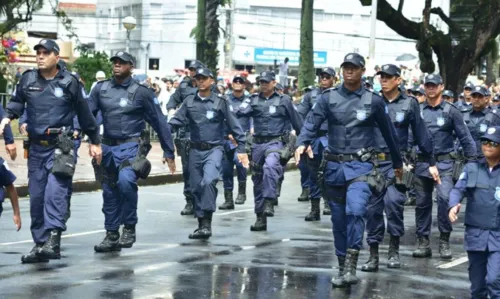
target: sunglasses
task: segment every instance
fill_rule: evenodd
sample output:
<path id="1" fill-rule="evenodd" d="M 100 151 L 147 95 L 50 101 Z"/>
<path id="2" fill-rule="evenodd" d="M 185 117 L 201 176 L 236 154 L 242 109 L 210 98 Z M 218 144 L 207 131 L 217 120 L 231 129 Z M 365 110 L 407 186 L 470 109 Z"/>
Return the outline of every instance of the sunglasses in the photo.
<path id="1" fill-rule="evenodd" d="M 488 140 L 482 140 L 481 143 L 483 145 L 489 146 L 488 145 L 496 148 L 496 147 L 500 146 L 500 144 L 499 143 Z"/>
<path id="2" fill-rule="evenodd" d="M 233 82 L 233 83 L 242 84 L 244 84 L 244 81 L 240 80 L 236 80 L 234 81 Z"/>

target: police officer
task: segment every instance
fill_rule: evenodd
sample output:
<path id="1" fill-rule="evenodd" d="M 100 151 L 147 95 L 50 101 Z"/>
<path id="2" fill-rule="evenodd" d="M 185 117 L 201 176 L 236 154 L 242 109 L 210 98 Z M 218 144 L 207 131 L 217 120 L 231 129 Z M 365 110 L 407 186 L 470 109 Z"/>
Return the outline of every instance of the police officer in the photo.
<path id="1" fill-rule="evenodd" d="M 500 176 L 500 126 L 488 128 L 481 140 L 484 157 L 477 163 L 468 163 L 455 186 L 450 193 L 449 208 L 449 221 L 455 222 L 461 206 L 460 201 L 467 196 L 467 207 L 465 213 L 465 229 L 464 246 L 468 255 L 469 265 L 468 270 L 471 283 L 471 298 L 500 298 L 500 221 Z"/>
<path id="2" fill-rule="evenodd" d="M 362 267 L 362 271 L 369 272 L 377 271 L 379 267 L 379 245 L 383 240 L 385 230 L 384 217 L 384 210 L 387 217 L 387 230 L 390 236 L 388 259 L 387 267 L 392 268 L 400 268 L 399 249 L 400 238 L 404 235 L 404 215 L 405 189 L 410 185 L 398 187 L 395 182 L 392 163 L 389 158 L 389 149 L 377 128 L 375 138 L 380 166 L 380 170 L 390 184 L 381 193 L 372 195 L 366 213 L 367 223 L 367 242 L 370 247 L 370 258 Z M 430 166 L 429 171 L 435 179 L 439 181 L 439 175 L 433 155 L 433 145 L 431 137 L 428 133 L 424 120 L 421 118 L 419 104 L 415 98 L 407 96 L 401 89 L 401 69 L 394 64 L 387 64 L 382 66 L 379 72 L 383 98 L 389 110 L 389 115 L 396 129 L 400 150 L 407 158 L 410 154 L 409 149 L 409 139 L 410 127 L 413 136 Z"/>
<path id="3" fill-rule="evenodd" d="M 444 90 L 442 94 L 443 100 L 444 100 L 450 103 L 454 103 L 455 101 L 453 92 L 449 90 Z"/>
<path id="4" fill-rule="evenodd" d="M 170 128 L 167 124 L 160 107 L 157 99 L 152 91 L 145 86 L 132 79 L 131 74 L 135 64 L 135 59 L 128 52 L 118 52 L 109 59 L 113 65 L 113 78 L 106 80 L 100 81 L 92 91 L 89 99 L 94 115 L 101 110 L 103 117 L 104 134 L 103 139 L 103 164 L 96 172 L 102 171 L 103 206 L 104 222 L 106 234 L 102 242 L 94 247 L 96 252 L 104 252 L 119 251 L 123 248 L 131 248 L 136 240 L 136 235 L 138 191 L 137 180 L 148 176 L 151 166 L 146 157 L 151 147 L 149 143 L 149 132 L 145 131 L 145 120 L 149 123 L 158 134 L 163 152 L 163 163 L 167 162 L 171 172 L 175 173 L 174 148 Z M 121 237 L 119 231 L 120 225 L 124 225 Z"/>
<path id="5" fill-rule="evenodd" d="M 29 254 L 22 256 L 22 263 L 33 263 L 45 261 L 49 259 L 60 259 L 60 244 L 61 232 L 66 230 L 65 217 L 68 210 L 67 193 L 72 181 L 72 176 L 74 172 L 74 153 L 68 146 L 67 132 L 62 128 L 70 128 L 73 123 L 73 115 L 77 114 L 82 129 L 90 138 L 90 148 L 89 152 L 100 164 L 102 155 L 98 128 L 89 108 L 88 104 L 81 91 L 80 83 L 72 74 L 57 67 L 60 49 L 54 40 L 42 39 L 35 47 L 38 69 L 26 71 L 22 76 L 16 89 L 16 93 L 7 105 L 6 116 L 0 124 L 0 133 L 11 120 L 21 116 L 26 106 L 30 144 L 28 164 L 31 223 L 31 230 L 33 239 L 36 244 Z"/>
<path id="6" fill-rule="evenodd" d="M 471 106 L 471 93 L 474 88 L 474 84 L 471 82 L 467 82 L 465 86 L 464 85 L 463 95 L 463 99 L 462 99 L 457 102 L 457 107 L 462 108 L 466 108 Z"/>
<path id="7" fill-rule="evenodd" d="M 492 101 L 490 105 L 490 107 L 494 109 L 498 109 L 500 105 L 500 94 L 497 94 L 493 96 Z"/>
<path id="8" fill-rule="evenodd" d="M 338 276 L 332 279 L 332 286 L 337 287 L 343 287 L 357 283 L 356 270 L 359 252 L 362 246 L 362 240 L 365 227 L 364 219 L 366 212 L 366 206 L 373 192 L 378 192 L 377 186 L 384 183 L 384 178 L 374 167 L 373 154 L 375 127 L 379 128 L 391 154 L 396 177 L 401 179 L 403 162 L 401 156 L 394 126 L 389 115 L 389 111 L 382 98 L 376 94 L 368 91 L 361 83 L 361 78 L 365 71 L 365 59 L 357 53 L 350 53 L 345 56 L 342 66 L 344 82 L 339 88 L 329 89 L 323 92 L 305 123 L 297 142 L 299 146 L 296 151 L 295 157 L 296 161 L 300 161 L 300 156 L 317 136 L 318 131 L 324 121 L 328 122 L 328 149 L 325 150 L 324 157 L 326 161 L 325 178 L 326 189 L 324 196 L 328 199 L 332 213 L 331 219 L 333 224 L 334 243 L 339 263 L 339 271 Z M 308 155 L 313 158 L 312 151 L 308 150 Z"/>
<path id="9" fill-rule="evenodd" d="M 176 137 L 176 147 L 178 155 L 181 157 L 182 169 L 182 173 L 184 181 L 184 193 L 186 204 L 184 208 L 181 212 L 181 215 L 194 215 L 193 206 L 193 197 L 189 190 L 190 190 L 189 181 L 189 169 L 188 165 L 189 157 L 188 158 L 189 150 L 189 141 L 190 137 L 189 126 L 178 129 Z M 169 100 L 166 107 L 168 112 L 169 118 L 171 118 L 175 112 L 189 95 L 196 94 L 197 91 L 196 86 L 196 81 L 194 78 L 197 69 L 203 68 L 205 66 L 200 62 L 196 60 L 190 63 L 189 68 L 190 76 L 186 76 Z"/>
<path id="10" fill-rule="evenodd" d="M 279 95 L 275 90 L 275 74 L 269 71 L 265 71 L 260 74 L 259 80 L 261 92 L 253 95 L 240 106 L 236 115 L 243 115 L 253 117 L 254 123 L 254 132 L 252 151 L 252 180 L 254 184 L 255 210 L 257 217 L 256 223 L 250 227 L 251 231 L 263 231 L 267 230 L 267 217 L 274 217 L 274 203 L 277 196 L 277 187 L 279 180 L 283 173 L 286 158 L 283 151 L 284 147 L 284 142 L 291 137 L 287 136 L 291 125 L 296 132 L 300 132 L 302 125 L 302 120 L 293 105 L 292 101 L 288 95 Z M 288 149 L 295 146 L 292 144 L 285 144 Z"/>
<path id="11" fill-rule="evenodd" d="M 424 102 L 425 102 L 426 95 L 425 92 L 424 88 L 420 87 L 413 89 L 413 91 L 414 95 L 417 99 L 420 104 Z"/>
<path id="12" fill-rule="evenodd" d="M 317 134 L 317 138 L 311 143 L 311 147 L 314 157 L 313 159 L 302 159 L 302 163 L 308 164 L 309 168 L 310 194 L 311 206 L 310 213 L 305 217 L 305 221 L 320 221 L 320 207 L 321 191 L 317 181 L 318 170 L 323 157 L 323 151 L 328 145 L 328 139 L 327 135 L 328 129 L 328 123 L 325 121 L 321 126 Z M 296 109 L 304 120 L 316 104 L 323 91 L 333 87 L 336 74 L 334 69 L 330 67 L 324 67 L 320 73 L 320 88 L 315 88 L 304 96 L 303 100 Z M 330 215 L 330 209 L 327 200 L 324 198 L 324 215 Z"/>
<path id="13" fill-rule="evenodd" d="M 232 105 L 228 102 L 222 94 L 216 94 L 211 91 L 214 78 L 212 71 L 207 68 L 200 68 L 194 77 L 197 82 L 198 92 L 193 95 L 189 95 L 170 121 L 170 124 L 177 128 L 188 125 L 191 133 L 189 160 L 190 181 L 191 191 L 194 197 L 194 205 L 195 215 L 198 219 L 198 228 L 188 238 L 193 239 L 207 239 L 211 237 L 212 233 L 211 227 L 212 215 L 215 211 L 216 207 L 217 190 L 216 185 L 221 170 L 224 151 L 223 147 L 225 143 L 224 136 L 229 133 L 235 141 L 238 160 L 244 167 L 248 168 L 248 157 L 245 151 L 245 135 L 235 115 L 231 110 Z M 225 132 L 224 127 L 227 126 L 229 132 Z"/>
<path id="14" fill-rule="evenodd" d="M 456 134 L 463 149 L 466 159 L 470 160 L 476 158 L 476 148 L 473 140 L 466 126 L 458 108 L 442 99 L 443 82 L 440 74 L 431 74 L 426 76 L 424 82 L 426 101 L 421 104 L 421 114 L 434 141 L 434 153 L 440 175 L 441 184 L 436 184 L 436 178 L 429 171 L 428 157 L 423 156 L 421 147 L 417 152 L 417 161 L 415 171 L 416 210 L 415 215 L 417 232 L 418 246 L 412 257 L 423 258 L 432 256 L 429 237 L 431 232 L 432 216 L 432 194 L 435 186 L 437 194 L 438 211 L 437 215 L 440 234 L 439 243 L 439 252 L 442 259 L 451 259 L 452 255 L 450 250 L 449 239 L 452 228 L 447 215 L 447 207 L 449 194 L 453 186 L 452 178 L 454 142 Z"/>
<path id="15" fill-rule="evenodd" d="M 246 200 L 246 192 L 247 170 L 238 160 L 238 156 L 236 151 L 237 145 L 230 132 L 226 132 L 225 137 L 226 141 L 224 145 L 224 156 L 222 163 L 224 195 L 225 202 L 218 208 L 222 210 L 229 209 L 234 209 L 234 203 L 243 205 Z M 232 94 L 228 96 L 229 107 L 231 112 L 237 111 L 247 98 L 244 94 L 244 78 L 238 74 L 232 81 Z M 236 116 L 242 129 L 247 136 L 252 133 L 252 119 L 245 116 Z M 238 185 L 238 194 L 235 202 L 233 202 L 234 169 L 234 168 L 236 166 Z"/>

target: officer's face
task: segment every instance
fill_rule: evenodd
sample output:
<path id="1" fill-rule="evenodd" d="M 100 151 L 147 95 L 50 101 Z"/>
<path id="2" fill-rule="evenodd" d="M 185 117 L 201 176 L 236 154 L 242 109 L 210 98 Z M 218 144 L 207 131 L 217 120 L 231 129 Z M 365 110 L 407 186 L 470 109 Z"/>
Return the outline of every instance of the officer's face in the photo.
<path id="1" fill-rule="evenodd" d="M 444 88 L 445 87 L 441 84 L 435 85 L 437 84 L 431 83 L 426 83 L 424 86 L 425 91 L 427 98 L 431 99 L 435 99 L 439 97 L 439 96 L 442 92 Z"/>
<path id="2" fill-rule="evenodd" d="M 40 70 L 52 69 L 56 66 L 59 60 L 59 54 L 53 51 L 49 51 L 46 49 L 42 47 L 40 47 L 36 52 L 36 59 L 37 65 Z"/>
<path id="3" fill-rule="evenodd" d="M 194 68 L 189 68 L 190 76 L 192 79 L 196 74 L 196 69 Z"/>
<path id="4" fill-rule="evenodd" d="M 498 143 L 492 142 L 488 140 L 482 140 L 482 149 L 483 153 L 486 158 L 495 159 L 496 159 L 500 158 L 500 147 Z"/>
<path id="5" fill-rule="evenodd" d="M 383 73 L 380 76 L 380 80 L 383 92 L 390 92 L 398 88 L 401 83 L 401 78 L 399 77 L 393 76 Z"/>
<path id="6" fill-rule="evenodd" d="M 415 97 L 416 97 L 419 103 L 423 103 L 425 100 L 425 95 L 424 95 L 420 93 L 415 93 Z"/>
<path id="7" fill-rule="evenodd" d="M 469 98 L 471 94 L 472 89 L 468 88 L 465 88 L 464 91 L 464 96 L 467 98 Z"/>
<path id="8" fill-rule="evenodd" d="M 259 81 L 260 85 L 260 91 L 265 94 L 269 94 L 273 92 L 274 91 L 276 82 L 274 80 L 269 82 L 267 81 L 261 80 Z"/>
<path id="9" fill-rule="evenodd" d="M 365 69 L 363 68 L 350 63 L 347 63 L 343 65 L 342 70 L 344 81 L 345 83 L 350 84 L 359 84 L 363 75 L 365 71 Z"/>
<path id="10" fill-rule="evenodd" d="M 324 73 L 320 74 L 320 86 L 325 89 L 327 88 L 331 88 L 333 86 L 335 79 L 334 77 L 327 73 Z"/>
<path id="11" fill-rule="evenodd" d="M 119 78 L 125 78 L 131 75 L 131 72 L 133 67 L 130 63 L 126 62 L 125 61 L 118 58 L 117 58 L 112 61 L 113 67 L 113 73 L 114 77 Z"/>
<path id="12" fill-rule="evenodd" d="M 236 80 L 232 83 L 232 87 L 233 91 L 239 92 L 243 90 L 245 87 L 244 82 L 241 80 L 238 79 Z"/>
<path id="13" fill-rule="evenodd" d="M 209 77 L 201 76 L 196 76 L 195 78 L 199 91 L 204 92 L 208 91 L 213 83 L 214 82 L 213 78 Z"/>
<path id="14" fill-rule="evenodd" d="M 489 99 L 481 94 L 475 93 L 473 93 L 472 95 L 471 93 L 472 105 L 474 109 L 483 110 L 487 105 L 489 101 Z"/>
<path id="15" fill-rule="evenodd" d="M 448 102 L 451 103 L 455 102 L 454 101 L 454 99 L 448 96 L 443 96 L 443 99 Z"/>

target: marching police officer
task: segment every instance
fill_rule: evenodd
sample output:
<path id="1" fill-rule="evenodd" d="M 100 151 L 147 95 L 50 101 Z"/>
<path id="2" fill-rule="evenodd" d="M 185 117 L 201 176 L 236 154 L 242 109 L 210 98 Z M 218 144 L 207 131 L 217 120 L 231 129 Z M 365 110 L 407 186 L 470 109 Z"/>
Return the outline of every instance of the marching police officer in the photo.
<path id="1" fill-rule="evenodd" d="M 298 147 L 295 154 L 296 162 L 300 161 L 300 156 L 317 136 L 318 131 L 325 120 L 328 125 L 328 149 L 325 150 L 324 157 L 327 162 L 324 171 L 326 188 L 324 195 L 328 200 L 331 208 L 335 249 L 339 264 L 339 271 L 338 276 L 332 279 L 332 286 L 337 287 L 343 287 L 357 283 L 356 270 L 359 252 L 362 246 L 362 240 L 365 227 L 364 219 L 367 204 L 373 192 L 379 192 L 378 186 L 384 183 L 385 179 L 374 167 L 375 160 L 373 154 L 375 127 L 379 128 L 391 154 L 396 177 L 401 179 L 403 162 L 401 156 L 394 126 L 389 115 L 389 111 L 382 98 L 376 94 L 369 91 L 361 84 L 361 78 L 365 71 L 365 59 L 357 53 L 348 53 L 342 63 L 344 83 L 338 88 L 328 89 L 323 93 L 313 109 L 311 116 L 307 118 L 301 133 L 298 138 Z M 312 151 L 308 150 L 308 155 L 313 158 Z"/>
<path id="2" fill-rule="evenodd" d="M 254 132 L 252 150 L 252 180 L 254 184 L 255 210 L 257 217 L 256 223 L 250 227 L 251 231 L 267 231 L 267 217 L 274 217 L 274 206 L 277 195 L 277 188 L 280 178 L 283 174 L 284 168 L 288 159 L 285 152 L 296 146 L 291 142 L 290 129 L 290 124 L 296 132 L 300 132 L 302 121 L 289 96 L 285 95 L 279 95 L 275 90 L 275 73 L 268 71 L 260 73 L 259 80 L 261 92 L 253 95 L 242 104 L 237 111 L 237 115 L 253 117 L 254 125 Z"/>
<path id="3" fill-rule="evenodd" d="M 455 135 L 457 136 L 464 151 L 466 159 L 471 160 L 476 158 L 476 149 L 475 144 L 466 126 L 458 108 L 442 99 L 443 82 L 440 74 L 431 74 L 426 76 L 424 82 L 426 101 L 421 104 L 421 115 L 424 120 L 429 131 L 434 141 L 434 153 L 440 175 L 440 184 L 436 184 L 436 178 L 429 170 L 429 162 L 427 157 L 423 156 L 421 147 L 417 153 L 417 159 L 415 171 L 416 210 L 415 215 L 416 222 L 418 247 L 413 253 L 413 257 L 423 258 L 432 256 L 429 237 L 431 232 L 432 216 L 432 194 L 435 186 L 437 194 L 438 210 L 437 217 L 440 234 L 439 243 L 439 252 L 442 259 L 451 259 L 452 255 L 450 250 L 449 239 L 452 228 L 447 215 L 447 209 L 449 194 L 453 186 L 452 175 L 454 162 L 453 157 Z"/>
<path id="4" fill-rule="evenodd" d="M 149 132 L 145 131 L 145 120 L 149 123 L 158 134 L 162 148 L 164 152 L 163 163 L 167 162 L 171 172 L 175 173 L 174 148 L 170 128 L 167 124 L 160 107 L 157 99 L 151 90 L 132 79 L 131 74 L 132 70 L 135 65 L 135 59 L 127 52 L 118 52 L 109 59 L 113 65 L 113 78 L 98 82 L 92 91 L 89 99 L 94 115 L 101 110 L 103 117 L 104 135 L 102 140 L 103 146 L 103 162 L 101 167 L 96 167 L 96 173 L 102 172 L 101 180 L 103 192 L 103 203 L 104 225 L 107 232 L 102 242 L 94 247 L 96 252 L 102 252 L 119 251 L 123 248 L 131 248 L 136 240 L 136 234 L 138 191 L 137 180 L 141 178 L 146 179 L 152 166 L 146 157 L 151 147 L 149 141 Z M 119 231 L 120 225 L 124 225 L 121 237 Z"/>
<path id="5" fill-rule="evenodd" d="M 211 90 L 214 79 L 213 73 L 207 68 L 199 68 L 194 77 L 197 82 L 198 92 L 188 96 L 169 122 L 176 128 L 188 125 L 191 133 L 189 160 L 190 182 L 191 192 L 194 197 L 194 205 L 195 215 L 198 219 L 198 228 L 188 238 L 193 239 L 207 239 L 211 237 L 212 233 L 211 229 L 212 215 L 215 211 L 216 207 L 217 190 L 216 185 L 221 169 L 225 133 L 225 125 L 237 145 L 236 150 L 239 161 L 244 167 L 248 167 L 248 157 L 245 151 L 245 135 L 235 115 L 231 110 L 231 105 L 222 94 L 214 94 Z"/>
<path id="6" fill-rule="evenodd" d="M 457 103 L 457 107 L 462 108 L 466 108 L 471 106 L 471 93 L 474 88 L 474 84 L 471 82 L 467 82 L 465 86 L 464 87 L 463 93 L 463 97 L 461 100 L 459 97 L 459 101 Z"/>
<path id="7" fill-rule="evenodd" d="M 73 145 L 66 129 L 72 127 L 73 117 L 76 113 L 83 131 L 90 137 L 90 153 L 99 164 L 102 157 L 98 127 L 91 113 L 87 102 L 82 93 L 81 86 L 77 79 L 70 73 L 57 67 L 60 49 L 54 40 L 43 39 L 35 46 L 38 69 L 29 70 L 24 73 L 16 89 L 16 93 L 8 104 L 6 111 L 7 118 L 4 118 L 0 124 L 0 133 L 12 119 L 21 117 L 26 106 L 30 144 L 28 163 L 29 180 L 28 187 L 30 196 L 31 230 L 33 239 L 36 244 L 29 254 L 22 256 L 22 263 L 46 262 L 50 259 L 60 259 L 60 244 L 61 232 L 66 230 L 65 217 L 68 210 L 67 193 L 72 181 L 75 167 Z"/>
<path id="8" fill-rule="evenodd" d="M 181 215 L 194 215 L 193 206 L 193 197 L 189 190 L 190 190 L 189 181 L 189 169 L 188 165 L 189 157 L 188 158 L 189 150 L 189 142 L 190 138 L 189 125 L 183 128 L 179 128 L 176 134 L 175 143 L 178 155 L 181 157 L 182 169 L 182 173 L 184 181 L 184 193 L 186 204 L 184 208 L 181 212 Z M 166 107 L 170 118 L 172 117 L 175 112 L 189 95 L 196 94 L 197 91 L 196 86 L 196 80 L 193 79 L 196 74 L 196 70 L 205 67 L 202 63 L 196 60 L 190 63 L 189 68 L 190 76 L 186 76 L 169 100 Z"/>
<path id="9" fill-rule="evenodd" d="M 303 158 L 301 163 L 306 163 L 310 166 L 309 173 L 309 179 L 311 208 L 309 214 L 305 217 L 305 221 L 320 221 L 320 207 L 321 191 L 317 181 L 318 169 L 321 163 L 323 156 L 323 151 L 328 145 L 328 139 L 327 135 L 328 129 L 328 123 L 325 121 L 319 129 L 316 139 L 312 141 L 311 145 L 314 158 L 309 160 Z M 336 74 L 334 69 L 330 67 L 324 67 L 320 73 L 320 88 L 315 88 L 304 96 L 303 100 L 299 105 L 297 110 L 304 120 L 316 104 L 323 91 L 333 87 Z M 324 215 L 330 215 L 330 209 L 327 200 L 324 198 Z"/>
<path id="10" fill-rule="evenodd" d="M 470 163 L 466 165 L 462 174 L 450 194 L 449 207 L 449 221 L 455 222 L 461 206 L 460 201 L 467 196 L 467 207 L 465 213 L 465 229 L 464 246 L 468 255 L 469 265 L 468 270 L 471 283 L 471 298 L 496 298 L 500 298 L 500 220 L 500 165 L 500 127 L 489 127 L 481 138 L 483 157 L 478 163 Z"/>
<path id="11" fill-rule="evenodd" d="M 247 169 L 239 162 L 237 153 L 236 151 L 237 145 L 232 136 L 229 136 L 231 132 L 227 132 L 224 138 L 227 139 L 224 145 L 224 157 L 222 161 L 224 196 L 226 201 L 218 208 L 222 210 L 229 209 L 234 209 L 234 203 L 243 205 L 246 200 Z M 232 81 L 232 94 L 228 96 L 229 107 L 231 112 L 237 111 L 247 98 L 244 94 L 244 85 L 245 81 L 243 77 L 237 74 Z M 242 116 L 237 116 L 240 125 L 247 136 L 252 133 L 252 120 L 250 117 Z M 238 194 L 235 202 L 233 202 L 234 170 L 235 165 L 236 166 L 238 185 Z"/>
<path id="12" fill-rule="evenodd" d="M 392 163 L 389 158 L 389 149 L 377 128 L 375 138 L 377 145 L 378 158 L 380 165 L 380 170 L 391 184 L 378 194 L 372 196 L 367 208 L 367 223 L 366 227 L 367 233 L 367 242 L 370 247 L 370 258 L 362 267 L 362 271 L 369 272 L 377 271 L 379 267 L 379 245 L 383 240 L 385 230 L 384 217 L 384 210 L 387 217 L 387 228 L 390 238 L 387 267 L 392 268 L 400 268 L 399 249 L 400 238 L 404 235 L 404 215 L 405 189 L 411 185 L 408 181 L 406 186 L 398 187 L 395 183 Z M 389 115 L 396 129 L 400 151 L 409 157 L 409 130 L 411 126 L 412 135 L 429 164 L 429 171 L 435 179 L 439 181 L 439 175 L 433 155 L 433 145 L 431 137 L 428 133 L 425 123 L 421 116 L 418 102 L 415 98 L 407 96 L 400 88 L 401 80 L 401 69 L 394 64 L 387 64 L 382 66 L 379 72 L 382 89 L 382 95 L 389 110 Z"/>

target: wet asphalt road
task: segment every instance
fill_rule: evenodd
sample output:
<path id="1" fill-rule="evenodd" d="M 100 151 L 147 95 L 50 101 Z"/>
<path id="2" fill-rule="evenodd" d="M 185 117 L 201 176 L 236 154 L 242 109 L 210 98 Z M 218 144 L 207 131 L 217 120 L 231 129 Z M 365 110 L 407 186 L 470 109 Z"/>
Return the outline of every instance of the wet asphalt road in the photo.
<path id="1" fill-rule="evenodd" d="M 0 221 L 0 298 L 199 298 L 392 298 L 399 299 L 422 298 L 468 298 L 467 263 L 464 259 L 462 217 L 452 236 L 452 248 L 457 265 L 439 259 L 437 251 L 437 226 L 433 224 L 432 244 L 434 257 L 430 259 L 415 259 L 410 255 L 415 245 L 414 208 L 406 208 L 405 215 L 407 234 L 401 242 L 402 269 L 386 269 L 386 260 L 388 236 L 381 248 L 381 266 L 378 273 L 364 273 L 359 270 L 368 257 L 368 251 L 362 251 L 358 267 L 359 284 L 348 289 L 332 289 L 330 279 L 337 271 L 329 216 L 323 216 L 320 222 L 306 223 L 303 219 L 308 209 L 308 203 L 299 203 L 296 199 L 300 192 L 299 172 L 288 172 L 283 187 L 282 196 L 274 218 L 268 218 L 268 232 L 252 232 L 248 229 L 255 219 L 251 189 L 247 194 L 251 200 L 231 211 L 219 211 L 214 215 L 213 236 L 209 241 L 194 241 L 187 238 L 197 225 L 196 219 L 178 214 L 184 204 L 181 184 L 141 188 L 139 198 L 139 223 L 137 227 L 138 239 L 133 248 L 123 249 L 121 253 L 94 254 L 93 246 L 101 241 L 104 235 L 100 193 L 75 194 L 72 201 L 72 216 L 62 242 L 62 259 L 45 264 L 25 265 L 20 263 L 20 255 L 26 253 L 33 247 L 29 227 L 29 211 L 27 199 L 21 202 L 23 225 L 22 231 L 17 234 L 13 228 L 9 203 L 4 203 L 5 210 Z M 220 185 L 218 203 L 224 202 Z"/>

